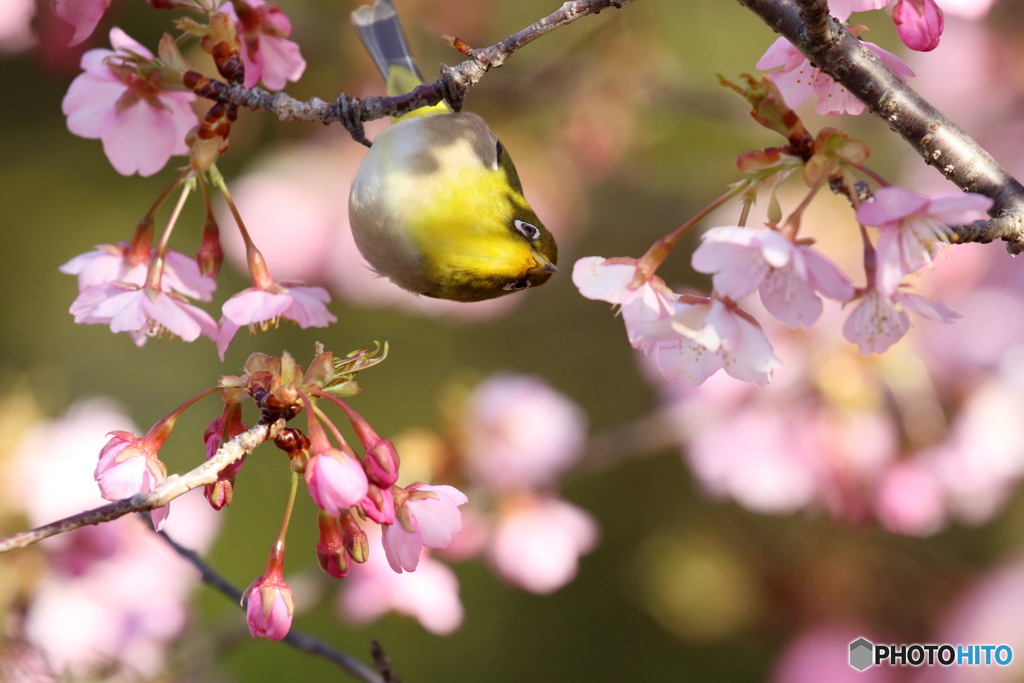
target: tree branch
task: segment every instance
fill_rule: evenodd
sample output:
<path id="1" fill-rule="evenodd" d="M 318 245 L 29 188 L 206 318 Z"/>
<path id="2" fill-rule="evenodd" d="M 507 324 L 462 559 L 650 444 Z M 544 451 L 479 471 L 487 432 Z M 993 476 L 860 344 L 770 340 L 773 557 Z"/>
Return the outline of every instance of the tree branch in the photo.
<path id="1" fill-rule="evenodd" d="M 1024 187 L 972 138 L 897 77 L 869 50 L 834 18 L 828 17 L 824 32 L 806 24 L 803 17 L 814 15 L 812 6 L 824 3 L 819 0 L 738 0 L 777 32 L 783 35 L 818 67 L 863 102 L 869 110 L 881 118 L 930 164 L 963 190 L 982 194 L 994 199 L 993 219 L 953 229 L 958 240 L 986 242 L 1003 238 L 1011 254 L 1024 252 Z"/>
<path id="2" fill-rule="evenodd" d="M 173 474 L 167 477 L 161 486 L 150 492 L 143 493 L 90 510 L 85 511 L 39 527 L 0 538 L 0 553 L 28 546 L 46 538 L 87 526 L 110 521 L 131 513 L 147 511 L 167 505 L 171 500 L 197 487 L 215 483 L 221 470 L 250 453 L 265 440 L 273 438 L 285 425 L 283 418 L 272 425 L 260 424 L 240 434 L 222 446 L 213 457 L 191 471 L 181 475 Z"/>
<path id="3" fill-rule="evenodd" d="M 322 657 L 335 664 L 352 676 L 367 683 L 385 683 L 385 679 L 358 660 L 332 647 L 321 639 L 291 628 L 282 641 L 303 652 Z M 222 594 L 241 607 L 242 591 L 232 584 L 215 570 L 194 551 L 179 544 L 164 531 L 159 531 L 159 536 L 172 547 L 175 552 L 192 564 L 200 571 L 202 581 L 209 586 Z"/>
<path id="4" fill-rule="evenodd" d="M 320 122 L 325 124 L 346 123 L 347 116 L 362 122 L 393 116 L 399 116 L 415 109 L 447 100 L 458 110 L 467 91 L 479 82 L 488 69 L 501 67 L 510 55 L 539 37 L 588 15 L 610 8 L 621 8 L 635 0 L 573 0 L 563 4 L 559 10 L 492 46 L 473 50 L 457 39 L 451 39 L 471 58 L 452 68 L 441 64 L 441 76 L 432 82 L 419 86 L 409 93 L 392 97 L 372 97 L 360 99 L 343 94 L 332 104 L 316 97 L 304 103 L 283 93 L 273 93 L 257 88 L 245 88 L 206 78 L 195 72 L 188 72 L 196 85 L 189 85 L 199 95 L 222 103 L 275 114 L 281 121 L 298 120 Z M 349 112 L 343 115 L 343 100 Z"/>

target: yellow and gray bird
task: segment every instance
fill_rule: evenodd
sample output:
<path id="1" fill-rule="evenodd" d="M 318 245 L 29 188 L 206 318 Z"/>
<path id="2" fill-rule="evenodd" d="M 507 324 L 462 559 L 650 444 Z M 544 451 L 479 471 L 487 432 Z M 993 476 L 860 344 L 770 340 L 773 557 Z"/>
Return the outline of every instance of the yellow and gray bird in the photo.
<path id="1" fill-rule="evenodd" d="M 375 271 L 404 289 L 427 296 L 466 302 L 485 300 L 545 283 L 556 270 L 557 245 L 525 199 L 519 177 L 507 151 L 477 114 L 454 112 L 445 102 L 405 114 L 376 136 L 353 181 L 349 203 L 350 224 L 358 248 Z M 364 5 L 352 13 L 352 24 L 386 81 L 387 95 L 405 94 L 423 81 L 410 55 L 392 0 L 377 0 L 373 6 Z"/>

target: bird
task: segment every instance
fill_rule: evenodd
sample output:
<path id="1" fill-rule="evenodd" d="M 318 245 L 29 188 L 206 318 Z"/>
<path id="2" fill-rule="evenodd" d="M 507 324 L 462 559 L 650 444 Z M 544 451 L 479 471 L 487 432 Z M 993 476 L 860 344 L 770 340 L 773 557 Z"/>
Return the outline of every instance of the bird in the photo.
<path id="1" fill-rule="evenodd" d="M 349 222 L 358 249 L 374 271 L 399 287 L 424 296 L 466 302 L 486 300 L 544 284 L 557 270 L 557 244 L 524 196 L 522 184 L 507 150 L 477 114 L 455 111 L 444 101 L 394 118 L 391 125 L 376 135 L 352 182 L 349 200 Z M 364 5 L 352 12 L 351 23 L 385 80 L 388 96 L 405 93 L 424 82 L 410 53 L 392 0 L 377 0 L 372 6 Z"/>

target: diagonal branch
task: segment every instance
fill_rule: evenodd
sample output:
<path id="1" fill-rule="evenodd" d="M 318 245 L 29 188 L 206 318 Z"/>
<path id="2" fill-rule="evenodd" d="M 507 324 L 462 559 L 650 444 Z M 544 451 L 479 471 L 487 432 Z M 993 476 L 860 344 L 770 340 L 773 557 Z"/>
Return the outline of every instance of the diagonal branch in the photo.
<path id="1" fill-rule="evenodd" d="M 823 32 L 806 25 L 802 16 L 814 16 L 813 7 L 822 0 L 738 0 L 777 32 L 783 35 L 818 67 L 863 102 L 869 110 L 881 118 L 930 164 L 964 191 L 976 192 L 992 198 L 995 203 L 991 212 L 995 219 L 954 229 L 960 241 L 988 241 L 1003 239 L 1012 254 L 1024 252 L 1024 187 L 970 136 L 897 77 L 872 53 L 834 18 L 829 17 Z"/>
<path id="2" fill-rule="evenodd" d="M 282 640 L 295 648 L 306 653 L 322 657 L 335 664 L 354 677 L 367 683 L 384 683 L 385 679 L 358 660 L 332 647 L 324 641 L 312 635 L 291 628 Z M 181 545 L 164 531 L 159 531 L 159 535 L 174 551 L 193 565 L 200 571 L 202 581 L 228 598 L 237 605 L 242 605 L 242 591 L 232 584 L 215 570 L 194 551 Z"/>
<path id="3" fill-rule="evenodd" d="M 0 553 L 28 546 L 46 538 L 87 526 L 110 521 L 134 512 L 142 512 L 165 506 L 175 498 L 195 488 L 216 482 L 219 472 L 229 465 L 249 454 L 265 440 L 274 438 L 284 425 L 284 420 L 280 420 L 272 425 L 259 424 L 226 443 L 208 460 L 191 471 L 181 475 L 171 474 L 157 489 L 76 514 L 36 528 L 14 534 L 0 539 Z"/>
<path id="4" fill-rule="evenodd" d="M 471 58 L 453 67 L 442 65 L 441 76 L 432 82 L 419 86 L 409 93 L 392 97 L 372 97 L 360 99 L 343 95 L 334 103 L 315 98 L 304 103 L 281 92 L 271 93 L 263 89 L 234 86 L 202 76 L 196 72 L 186 72 L 186 84 L 201 96 L 220 102 L 254 110 L 274 113 L 281 120 L 303 120 L 327 124 L 346 123 L 346 117 L 362 122 L 403 114 L 418 108 L 447 100 L 459 110 L 462 99 L 470 88 L 477 84 L 489 69 L 502 66 L 509 56 L 539 37 L 588 15 L 595 14 L 609 8 L 621 8 L 635 0 L 573 0 L 563 4 L 560 9 L 496 44 L 486 48 L 472 49 L 457 39 L 451 39 Z"/>

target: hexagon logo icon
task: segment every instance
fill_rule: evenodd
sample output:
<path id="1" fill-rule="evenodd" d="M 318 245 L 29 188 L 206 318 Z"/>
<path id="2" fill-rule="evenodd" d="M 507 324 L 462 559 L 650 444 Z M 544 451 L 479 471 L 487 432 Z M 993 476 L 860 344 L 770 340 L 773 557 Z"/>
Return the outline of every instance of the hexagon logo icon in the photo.
<path id="1" fill-rule="evenodd" d="M 849 665 L 859 671 L 863 671 L 873 665 L 873 644 L 865 638 L 861 637 L 851 643 L 849 651 Z"/>

